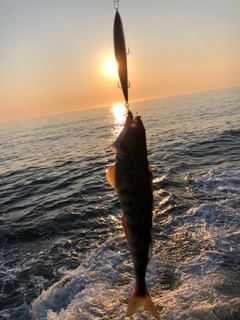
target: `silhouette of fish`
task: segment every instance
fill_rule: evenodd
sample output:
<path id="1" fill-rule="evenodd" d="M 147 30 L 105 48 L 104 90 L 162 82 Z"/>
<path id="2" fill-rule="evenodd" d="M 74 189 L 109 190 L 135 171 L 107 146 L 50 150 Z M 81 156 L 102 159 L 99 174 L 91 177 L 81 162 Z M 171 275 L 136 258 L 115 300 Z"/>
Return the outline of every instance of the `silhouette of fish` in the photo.
<path id="1" fill-rule="evenodd" d="M 122 90 L 125 98 L 125 101 L 128 102 L 128 86 L 129 88 L 127 69 L 127 57 L 124 34 L 123 27 L 120 15 L 118 11 L 116 11 L 114 22 L 114 46 L 115 56 L 118 66 L 118 72 Z"/>
<path id="2" fill-rule="evenodd" d="M 124 127 L 117 139 L 113 144 L 112 148 L 116 153 L 116 162 L 111 166 L 107 172 L 107 179 L 110 185 L 117 189 L 121 207 L 123 212 L 122 221 L 129 249 L 131 253 L 133 261 L 135 273 L 135 281 L 129 301 L 127 309 L 127 318 L 132 315 L 143 305 L 157 320 L 161 319 L 159 314 L 148 292 L 145 281 L 145 277 L 147 266 L 151 258 L 151 243 L 153 198 L 152 175 L 147 158 L 146 137 L 145 130 L 140 115 L 134 118 L 130 110 L 125 122 Z"/>

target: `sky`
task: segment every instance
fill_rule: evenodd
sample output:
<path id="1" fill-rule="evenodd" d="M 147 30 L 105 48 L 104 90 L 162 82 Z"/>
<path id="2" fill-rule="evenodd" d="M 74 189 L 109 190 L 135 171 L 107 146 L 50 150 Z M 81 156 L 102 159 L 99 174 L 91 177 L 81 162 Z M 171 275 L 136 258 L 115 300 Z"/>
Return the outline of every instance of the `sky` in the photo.
<path id="1" fill-rule="evenodd" d="M 118 78 L 117 74 L 109 74 L 105 68 L 106 61 L 114 56 L 113 42 L 114 0 L 0 0 L 0 122 L 60 113 L 124 103 L 122 91 L 117 88 Z M 128 57 L 128 75 L 131 85 L 129 92 L 129 102 L 158 98 L 240 85 L 240 0 L 119 0 L 119 12 L 123 21 L 126 45 L 130 50 Z"/>

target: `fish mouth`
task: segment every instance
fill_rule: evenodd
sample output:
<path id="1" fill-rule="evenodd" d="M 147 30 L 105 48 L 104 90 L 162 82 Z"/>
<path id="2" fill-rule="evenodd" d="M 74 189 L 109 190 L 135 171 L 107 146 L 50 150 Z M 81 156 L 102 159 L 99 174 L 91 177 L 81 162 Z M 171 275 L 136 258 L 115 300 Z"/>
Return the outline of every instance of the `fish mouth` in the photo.
<path id="1" fill-rule="evenodd" d="M 128 110 L 127 119 L 125 120 L 130 121 L 130 127 L 133 128 L 136 126 L 141 118 L 141 115 L 137 113 L 137 116 L 134 118 L 132 113 L 133 112 L 129 111 Z"/>
<path id="2" fill-rule="evenodd" d="M 127 115 L 127 119 L 133 120 L 133 115 L 131 111 L 129 110 Z"/>
<path id="3" fill-rule="evenodd" d="M 129 158 L 129 153 L 133 147 L 134 142 L 136 139 L 137 133 L 142 131 L 142 128 L 144 131 L 144 128 L 141 119 L 141 115 L 137 113 L 137 117 L 133 117 L 132 111 L 128 111 L 126 119 L 125 124 L 120 134 L 116 140 L 112 145 L 112 150 L 116 153 L 119 160 L 121 159 L 124 160 Z"/>
<path id="4" fill-rule="evenodd" d="M 137 115 L 134 119 L 132 112 L 130 111 L 128 111 L 127 118 L 128 120 L 132 120 L 132 121 L 136 122 L 141 119 L 141 115 L 137 113 Z"/>

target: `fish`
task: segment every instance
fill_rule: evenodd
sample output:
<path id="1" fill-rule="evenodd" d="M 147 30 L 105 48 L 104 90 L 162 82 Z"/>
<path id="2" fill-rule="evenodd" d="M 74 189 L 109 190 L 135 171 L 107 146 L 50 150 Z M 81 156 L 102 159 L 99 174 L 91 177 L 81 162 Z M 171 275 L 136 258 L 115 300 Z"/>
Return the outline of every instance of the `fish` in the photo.
<path id="1" fill-rule="evenodd" d="M 133 262 L 135 275 L 135 281 L 128 304 L 126 316 L 131 317 L 142 305 L 158 320 L 162 319 L 161 318 L 150 296 L 146 286 L 145 277 L 148 263 L 150 262 L 152 253 L 152 220 L 153 198 L 153 191 L 152 174 L 147 157 L 146 134 L 144 126 L 140 114 L 134 118 L 131 111 L 128 112 L 124 126 L 120 134 L 112 146 L 113 151 L 116 152 L 116 162 L 110 166 L 106 174 L 107 180 L 112 187 L 116 188 L 123 213 L 122 220 L 123 228 L 125 232 L 126 238 Z"/>
<path id="2" fill-rule="evenodd" d="M 114 22 L 114 27 L 113 31 L 114 39 L 114 46 L 115 56 L 118 66 L 118 72 L 122 90 L 124 95 L 125 101 L 128 102 L 128 88 L 129 86 L 127 68 L 127 56 L 126 49 L 125 40 L 122 22 L 120 15 L 118 11 L 116 11 Z"/>

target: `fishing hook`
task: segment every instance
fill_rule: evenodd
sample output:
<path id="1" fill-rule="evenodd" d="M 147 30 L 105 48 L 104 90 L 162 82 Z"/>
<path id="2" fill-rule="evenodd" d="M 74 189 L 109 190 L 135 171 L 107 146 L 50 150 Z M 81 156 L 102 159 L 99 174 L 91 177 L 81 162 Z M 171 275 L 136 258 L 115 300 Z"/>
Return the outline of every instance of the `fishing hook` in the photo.
<path id="1" fill-rule="evenodd" d="M 130 86 L 130 81 L 128 81 L 128 84 L 127 88 L 130 88 L 131 84 Z M 122 89 L 122 85 L 121 87 L 118 81 L 118 88 Z"/>

